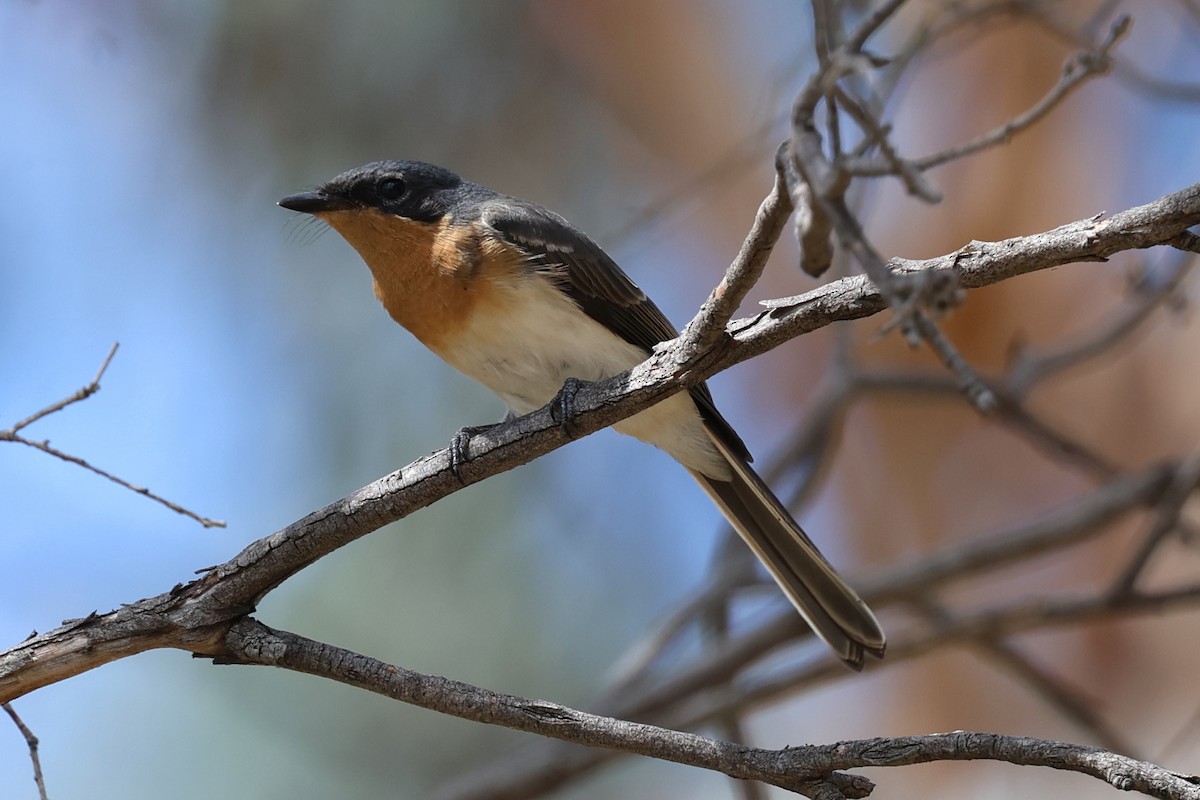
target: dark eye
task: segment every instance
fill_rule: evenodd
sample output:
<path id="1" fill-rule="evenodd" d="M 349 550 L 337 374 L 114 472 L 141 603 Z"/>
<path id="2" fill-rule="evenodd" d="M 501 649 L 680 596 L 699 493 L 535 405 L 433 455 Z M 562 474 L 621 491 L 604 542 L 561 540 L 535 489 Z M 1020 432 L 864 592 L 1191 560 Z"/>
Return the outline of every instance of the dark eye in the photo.
<path id="1" fill-rule="evenodd" d="M 398 178 L 386 178 L 379 181 L 377 185 L 377 193 L 381 200 L 388 201 L 395 201 L 400 199 L 404 195 L 406 188 L 404 181 Z"/>

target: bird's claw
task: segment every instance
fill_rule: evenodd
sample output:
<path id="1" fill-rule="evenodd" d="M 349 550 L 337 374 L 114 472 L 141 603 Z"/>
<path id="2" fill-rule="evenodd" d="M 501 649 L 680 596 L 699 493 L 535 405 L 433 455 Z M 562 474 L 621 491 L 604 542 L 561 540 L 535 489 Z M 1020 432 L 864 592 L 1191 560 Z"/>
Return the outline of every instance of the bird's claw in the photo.
<path id="1" fill-rule="evenodd" d="M 500 423 L 487 424 L 489 425 L 471 426 L 465 426 L 456 431 L 449 444 L 450 468 L 451 472 L 462 484 L 466 483 L 461 473 L 461 467 L 469 461 L 469 445 L 472 438 L 477 435 L 497 427 Z"/>
<path id="2" fill-rule="evenodd" d="M 576 412 L 574 403 L 576 394 L 584 386 L 585 382 L 573 377 L 566 380 L 556 396 L 551 402 L 550 407 L 551 416 L 561 427 L 568 437 L 573 439 L 579 437 L 574 421 Z"/>

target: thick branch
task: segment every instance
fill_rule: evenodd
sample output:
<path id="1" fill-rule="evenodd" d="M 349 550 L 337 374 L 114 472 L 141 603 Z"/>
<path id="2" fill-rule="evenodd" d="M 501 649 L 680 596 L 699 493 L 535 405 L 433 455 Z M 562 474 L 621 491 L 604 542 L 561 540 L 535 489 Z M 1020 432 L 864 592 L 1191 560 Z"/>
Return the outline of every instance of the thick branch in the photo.
<path id="1" fill-rule="evenodd" d="M 977 288 L 1036 271 L 1077 262 L 1104 261 L 1119 252 L 1168 244 L 1176 235 L 1200 223 L 1200 183 L 1144 205 L 1105 218 L 1096 217 L 1073 222 L 1050 231 L 993 242 L 972 242 L 953 254 L 917 261 L 895 258 L 888 263 L 892 270 L 904 274 L 919 274 L 927 271 L 956 270 L 961 287 Z M 765 302 L 770 311 L 763 317 L 731 323 L 738 345 L 751 351 L 745 355 L 736 347 L 737 361 L 760 354 L 781 342 L 836 322 L 873 315 L 885 308 L 884 299 L 865 276 L 854 276 L 836 280 L 803 295 Z"/>
<path id="2" fill-rule="evenodd" d="M 738 779 L 756 780 L 803 792 L 818 776 L 793 777 L 791 768 L 780 769 L 781 752 L 754 748 L 644 724 L 597 716 L 554 703 L 495 692 L 446 678 L 422 674 L 337 647 L 272 629 L 248 617 L 235 625 L 229 632 L 224 663 L 262 664 L 317 675 L 446 714 L 594 747 L 608 748 L 718 771 Z M 856 779 L 864 789 L 859 798 L 869 792 L 870 782 Z"/>
<path id="3" fill-rule="evenodd" d="M 838 772 L 855 767 L 889 767 L 937 761 L 987 759 L 1028 766 L 1042 766 L 1088 774 L 1119 788 L 1170 800 L 1196 800 L 1200 795 L 1195 780 L 1158 767 L 1088 746 L 984 733 L 963 733 L 842 742 L 831 745 L 787 747 L 781 750 L 754 748 L 654 726 L 588 714 L 558 704 L 494 692 L 440 677 L 421 674 L 343 649 L 270 628 L 248 617 L 230 629 L 224 661 L 275 666 L 324 677 L 443 713 L 593 747 L 612 749 L 718 771 L 737 779 L 762 781 L 810 796 L 866 797 L 874 787 L 868 780 Z"/>

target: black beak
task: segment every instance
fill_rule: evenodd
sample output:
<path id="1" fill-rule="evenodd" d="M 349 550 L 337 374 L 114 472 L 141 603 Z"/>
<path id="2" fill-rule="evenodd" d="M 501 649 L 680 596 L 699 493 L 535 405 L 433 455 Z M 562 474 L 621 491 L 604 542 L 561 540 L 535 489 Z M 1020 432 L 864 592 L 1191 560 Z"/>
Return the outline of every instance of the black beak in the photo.
<path id="1" fill-rule="evenodd" d="M 309 214 L 347 210 L 354 205 L 343 198 L 326 194 L 320 190 L 314 192 L 304 192 L 288 196 L 278 201 L 278 205 L 286 209 Z"/>

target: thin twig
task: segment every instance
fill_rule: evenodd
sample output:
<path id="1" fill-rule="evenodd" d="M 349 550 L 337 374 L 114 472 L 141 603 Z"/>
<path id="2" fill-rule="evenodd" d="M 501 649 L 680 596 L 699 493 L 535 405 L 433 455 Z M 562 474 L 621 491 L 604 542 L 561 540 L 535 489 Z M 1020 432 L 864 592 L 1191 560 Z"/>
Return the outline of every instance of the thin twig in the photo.
<path id="1" fill-rule="evenodd" d="M 196 521 L 206 528 L 225 528 L 227 523 L 220 520 L 210 519 L 154 493 L 147 488 L 135 485 L 92 464 L 81 458 L 57 449 L 45 441 L 35 441 L 19 436 L 8 436 L 6 440 L 26 445 L 67 462 L 75 464 L 91 472 L 160 504 L 173 511 Z"/>
<path id="2" fill-rule="evenodd" d="M 1059 81 L 1050 91 L 1027 110 L 996 128 L 956 147 L 909 161 L 916 170 L 924 171 L 1008 142 L 1016 135 L 1026 130 L 1044 118 L 1085 82 L 1108 72 L 1112 65 L 1111 50 L 1126 35 L 1132 24 L 1132 18 L 1126 15 L 1119 18 L 1112 25 L 1105 40 L 1092 49 L 1075 53 L 1066 61 Z M 846 171 L 859 177 L 878 177 L 896 173 L 892 162 L 864 158 L 845 164 Z"/>
<path id="3" fill-rule="evenodd" d="M 1005 393 L 1015 398 L 1023 398 L 1035 384 L 1090 359 L 1109 352 L 1120 341 L 1125 339 L 1151 317 L 1153 312 L 1173 297 L 1192 266 L 1193 259 L 1182 257 L 1160 263 L 1144 271 L 1133 286 L 1133 300 L 1110 319 L 1090 330 L 1083 337 L 1037 352 L 1025 347 L 1019 349 L 1003 381 Z"/>
<path id="4" fill-rule="evenodd" d="M 1200 103 L 1200 83 L 1193 81 L 1176 80 L 1151 74 L 1132 61 L 1113 56 L 1111 70 L 1114 79 L 1137 92 L 1140 96 L 1179 103 Z M 1082 36 L 1083 32 L 1073 27 L 1051 11 L 1054 4 L 1032 10 L 1019 3 L 1013 9 L 1062 41 L 1077 46 L 1091 47 L 1090 43 Z M 1179 0 L 1181 6 L 1188 9 L 1196 7 L 1187 0 Z"/>
<path id="5" fill-rule="evenodd" d="M 905 4 L 906 0 L 887 0 L 865 17 L 859 24 L 847 37 L 842 49 L 854 53 L 859 52 L 865 45 L 867 40 L 875 33 Z"/>
<path id="6" fill-rule="evenodd" d="M 776 173 L 771 191 L 761 203 L 746 239 L 721 280 L 683 331 L 680 338 L 682 347 L 707 350 L 727 334 L 725 328 L 747 294 L 761 275 L 768 259 L 785 226 L 793 208 L 783 177 L 785 145 L 778 150 L 776 157 Z"/>
<path id="7" fill-rule="evenodd" d="M 1157 506 L 1154 521 L 1131 560 L 1113 585 L 1112 592 L 1119 595 L 1131 592 L 1146 566 L 1163 541 L 1179 525 L 1179 518 L 1185 504 L 1200 484 L 1200 451 L 1196 451 L 1183 462 L 1177 471 L 1162 500 Z"/>
<path id="8" fill-rule="evenodd" d="M 1051 628 L 1080 625 L 1093 620 L 1161 613 L 1174 609 L 1200 607 L 1200 583 L 1153 593 L 1115 596 L 1106 591 L 1067 599 L 1037 598 L 962 614 L 953 621 L 925 631 L 892 636 L 889 641 L 888 661 L 890 666 L 937 651 L 953 643 L 972 643 L 981 639 L 1006 637 Z M 698 727 L 734 708 L 746 711 L 765 707 L 795 693 L 837 680 L 840 666 L 830 659 L 809 662 L 776 672 L 756 682 L 746 680 L 731 685 L 726 691 L 688 708 L 673 708 L 674 713 L 660 713 L 654 717 L 660 724 L 687 729 Z"/>
<path id="9" fill-rule="evenodd" d="M 91 382 L 78 390 L 70 396 L 46 407 L 0 432 L 0 440 L 11 440 L 23 428 L 49 415 L 62 410 L 72 404 L 87 399 L 101 389 L 100 382 L 119 347 L 119 342 L 115 342 L 110 349 Z"/>
<path id="10" fill-rule="evenodd" d="M 921 337 L 957 378 L 959 388 L 976 410 L 985 415 L 994 411 L 998 403 L 995 393 L 975 370 L 949 341 L 935 323 L 924 312 L 916 311 L 910 319 Z"/>
<path id="11" fill-rule="evenodd" d="M 22 429 L 50 415 L 88 398 L 100 390 L 101 380 L 117 352 L 120 343 L 114 343 L 91 382 L 78 390 L 73 394 L 36 412 L 6 429 L 0 431 L 0 440 L 22 444 L 83 468 L 196 521 L 206 528 L 225 527 L 225 522 L 208 518 L 164 498 L 143 487 L 139 487 L 92 464 L 81 458 L 52 447 L 47 440 L 37 441 L 18 434 Z"/>
<path id="12" fill-rule="evenodd" d="M 858 124 L 866 135 L 865 149 L 869 144 L 878 147 L 880 155 L 891 168 L 890 173 L 900 178 L 908 193 L 932 204 L 941 203 L 943 196 L 922 174 L 919 166 L 901 157 L 890 141 L 890 129 L 883 125 L 854 98 L 845 90 L 838 87 L 837 96 L 842 105 Z M 851 174 L 852 170 L 845 170 Z"/>
<path id="13" fill-rule="evenodd" d="M 1007 142 L 1016 134 L 1029 128 L 1047 115 L 1079 86 L 1091 79 L 1106 74 L 1112 66 L 1110 54 L 1115 45 L 1127 34 L 1132 24 L 1132 18 L 1124 14 L 1113 23 L 1105 39 L 1095 49 L 1074 54 L 1065 64 L 1059 82 L 1042 98 L 1026 111 L 995 129 L 957 147 L 919 159 L 914 162 L 919 169 L 926 170 Z"/>
<path id="14" fill-rule="evenodd" d="M 1116 463 L 1097 452 L 1091 447 L 1029 410 L 1026 405 L 1018 402 L 1005 394 L 1001 394 L 1000 410 L 995 417 L 1008 428 L 1018 433 L 1041 452 L 1076 469 L 1085 471 L 1095 478 L 1108 479 L 1120 473 L 1120 468 Z"/>
<path id="15" fill-rule="evenodd" d="M 3 709 L 10 717 L 24 738 L 26 742 L 32 765 L 34 778 L 40 800 L 49 800 L 40 763 L 39 750 L 39 740 L 22 720 L 10 703 L 6 702 L 0 704 Z"/>
<path id="16" fill-rule="evenodd" d="M 854 257 L 895 315 L 896 322 L 912 345 L 923 339 L 958 377 L 965 394 L 981 413 L 988 413 L 995 405 L 995 398 L 971 367 L 922 311 L 929 300 L 923 289 L 925 283 L 899 277 L 893 273 L 868 240 L 857 218 L 846 205 L 845 194 L 848 188 L 850 173 L 841 168 L 842 154 L 836 151 L 832 161 L 826 156 L 814 118 L 816 106 L 822 97 L 833 98 L 835 84 L 845 74 L 853 71 L 850 65 L 856 57 L 862 56 L 861 47 L 873 30 L 872 24 L 882 24 L 902 3 L 886 3 L 864 21 L 837 51 L 829 63 L 801 91 L 793 107 L 792 134 L 788 148 L 780 152 L 785 164 L 780 173 L 789 183 L 789 194 L 802 212 L 797 219 L 803 249 L 816 248 L 823 258 L 821 263 L 802 265 L 809 274 L 820 274 L 829 264 L 824 259 L 829 250 L 830 231 L 836 232 L 839 245 Z M 871 134 L 876 133 L 882 126 L 863 126 Z"/>

